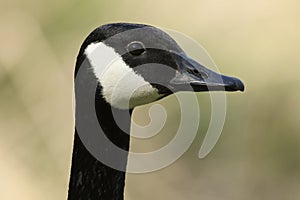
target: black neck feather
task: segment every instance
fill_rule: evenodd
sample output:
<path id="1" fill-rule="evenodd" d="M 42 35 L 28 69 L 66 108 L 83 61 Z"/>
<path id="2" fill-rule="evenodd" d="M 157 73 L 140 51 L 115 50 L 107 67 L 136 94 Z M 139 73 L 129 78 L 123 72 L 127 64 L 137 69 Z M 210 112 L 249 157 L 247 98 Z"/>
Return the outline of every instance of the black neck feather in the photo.
<path id="1" fill-rule="evenodd" d="M 87 149 L 83 143 L 76 129 L 75 128 L 75 133 L 70 180 L 69 185 L 68 200 L 88 200 L 86 199 L 95 200 L 124 200 L 125 172 L 123 171 L 119 171 L 108 166 L 97 160 Z M 115 123 L 112 116 L 111 109 L 105 102 L 101 101 L 96 103 L 97 116 L 100 124 L 105 131 L 105 133 L 109 140 L 119 147 L 127 151 L 129 148 L 129 135 L 123 132 Z M 127 157 L 120 160 L 120 165 L 126 166 L 127 162 Z M 128 131 L 130 126 L 130 121 L 128 122 Z M 127 111 L 119 111 L 123 113 Z"/>

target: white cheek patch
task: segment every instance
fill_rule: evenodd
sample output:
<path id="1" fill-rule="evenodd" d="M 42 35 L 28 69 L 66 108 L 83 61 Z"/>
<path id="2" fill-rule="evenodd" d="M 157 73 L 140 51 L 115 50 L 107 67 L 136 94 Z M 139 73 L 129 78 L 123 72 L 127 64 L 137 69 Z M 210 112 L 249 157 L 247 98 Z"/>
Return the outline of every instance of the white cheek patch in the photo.
<path id="1" fill-rule="evenodd" d="M 157 89 L 152 87 L 152 86 L 149 82 L 145 81 L 143 77 L 134 72 L 123 60 L 121 56 L 115 52 L 113 48 L 108 46 L 101 42 L 97 43 L 92 43 L 86 48 L 85 53 L 93 68 L 95 74 L 102 87 L 102 94 L 104 98 L 110 105 L 121 109 L 125 109 L 132 108 L 136 106 L 146 104 L 154 101 L 161 97 Z"/>

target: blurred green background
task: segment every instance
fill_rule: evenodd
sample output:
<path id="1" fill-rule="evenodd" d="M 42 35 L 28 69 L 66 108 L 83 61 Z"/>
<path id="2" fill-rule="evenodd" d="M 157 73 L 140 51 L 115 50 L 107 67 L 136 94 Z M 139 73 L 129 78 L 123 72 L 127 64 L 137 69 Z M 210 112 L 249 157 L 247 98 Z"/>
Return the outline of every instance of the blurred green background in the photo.
<path id="1" fill-rule="evenodd" d="M 41 200 L 66 199 L 73 138 L 72 92 L 74 63 L 79 47 L 86 36 L 97 26 L 111 22 L 140 22 L 176 30 L 191 37 L 204 46 L 219 67 L 222 73 L 239 77 L 246 83 L 246 93 L 227 94 L 227 117 L 221 138 L 211 154 L 203 160 L 199 160 L 197 156 L 207 125 L 210 105 L 208 94 L 198 94 L 203 118 L 197 138 L 189 150 L 174 164 L 160 171 L 139 175 L 127 175 L 126 194 L 129 199 L 198 199 L 213 200 L 228 199 L 232 200 L 269 199 L 300 199 L 300 114 L 300 95 L 299 91 L 300 77 L 300 23 L 300 1 L 296 0 L 249 1 L 241 0 L 200 0 L 173 1 L 169 0 L 129 1 L 96 1 L 62 0 L 46 1 L 30 0 L 26 1 L 16 0 L 7 1 L 1 0 L 0 5 L 0 111 L 0 155 L 1 159 L 0 172 L 0 200 L 18 199 L 29 200 Z M 168 98 L 161 103 L 172 106 L 168 109 L 173 117 L 168 120 L 165 132 L 172 132 L 175 121 L 179 119 L 178 108 L 174 99 Z M 145 108 L 139 108 L 135 114 L 140 116 L 140 123 L 145 123 L 149 119 Z"/>

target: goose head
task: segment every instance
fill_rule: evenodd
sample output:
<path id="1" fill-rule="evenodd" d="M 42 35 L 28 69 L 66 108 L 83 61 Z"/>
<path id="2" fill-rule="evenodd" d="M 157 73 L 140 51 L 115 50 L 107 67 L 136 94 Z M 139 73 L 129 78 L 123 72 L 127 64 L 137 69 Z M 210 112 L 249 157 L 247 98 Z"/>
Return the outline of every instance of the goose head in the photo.
<path id="1" fill-rule="evenodd" d="M 82 46 L 77 60 L 76 73 L 77 73 L 84 59 L 87 59 L 101 89 L 101 94 L 104 100 L 113 107 L 121 109 L 131 109 L 137 106 L 147 104 L 177 92 L 182 91 L 191 91 L 195 92 L 210 91 L 244 91 L 244 86 L 242 81 L 236 78 L 219 74 L 207 68 L 187 55 L 179 45 L 165 32 L 155 27 L 141 24 L 116 23 L 102 26 L 93 31 L 87 38 Z"/>

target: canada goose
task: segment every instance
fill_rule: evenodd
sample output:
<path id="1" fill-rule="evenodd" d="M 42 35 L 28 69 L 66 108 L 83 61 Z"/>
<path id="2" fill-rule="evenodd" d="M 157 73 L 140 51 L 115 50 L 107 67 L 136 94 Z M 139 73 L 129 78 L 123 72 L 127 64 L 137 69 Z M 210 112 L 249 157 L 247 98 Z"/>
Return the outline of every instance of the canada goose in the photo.
<path id="1" fill-rule="evenodd" d="M 152 26 L 140 24 L 120 23 L 114 23 L 101 26 L 96 29 L 86 38 L 81 47 L 77 58 L 75 70 L 75 131 L 73 151 L 68 196 L 68 200 L 94 200 L 98 199 L 111 200 L 123 200 L 124 185 L 127 160 L 127 153 L 115 155 L 111 152 L 111 146 L 101 141 L 96 141 L 95 131 L 92 127 L 92 115 L 86 111 L 85 105 L 92 105 L 97 118 L 97 123 L 102 129 L 105 135 L 113 144 L 127 152 L 129 148 L 129 142 L 130 116 L 134 107 L 155 101 L 178 91 L 193 91 L 197 92 L 210 90 L 243 91 L 245 86 L 239 79 L 218 74 L 206 68 L 187 56 L 174 40 L 164 32 Z M 99 160 L 97 156 L 115 163 L 108 164 Z M 116 123 L 116 116 L 120 120 Z M 110 164 L 117 166 L 112 168 Z M 92 98 L 88 98 L 91 93 Z M 100 148 L 102 152 L 95 148 Z"/>

